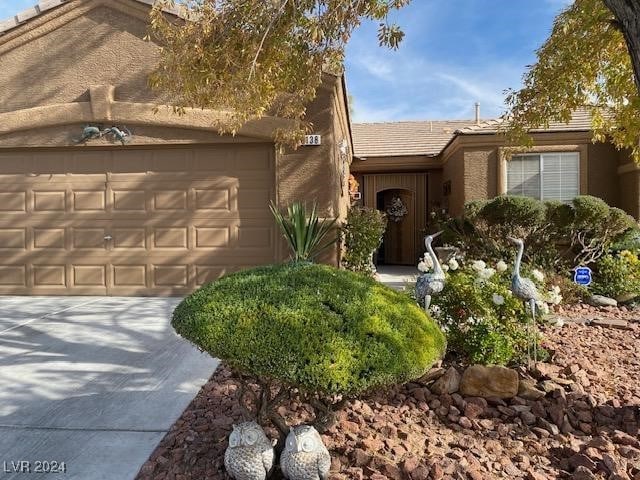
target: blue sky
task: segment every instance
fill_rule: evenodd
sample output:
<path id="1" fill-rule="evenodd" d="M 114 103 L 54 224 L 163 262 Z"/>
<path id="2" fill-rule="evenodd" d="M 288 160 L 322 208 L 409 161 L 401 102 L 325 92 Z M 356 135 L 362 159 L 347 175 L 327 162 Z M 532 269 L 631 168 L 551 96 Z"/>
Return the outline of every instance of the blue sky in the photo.
<path id="1" fill-rule="evenodd" d="M 473 103 L 480 101 L 483 118 L 498 117 L 503 111 L 503 91 L 508 88 L 518 88 L 526 66 L 535 61 L 534 51 L 548 38 L 554 17 L 571 0 L 413 0 L 412 4 L 393 15 L 393 19 L 402 26 L 407 36 L 398 52 L 377 47 L 377 24 L 365 23 L 355 34 L 347 50 L 347 84 L 354 101 L 354 120 L 360 122 L 424 119 L 456 119 L 473 117 Z M 35 4 L 38 0 L 0 0 L 0 20 L 9 17 Z"/>

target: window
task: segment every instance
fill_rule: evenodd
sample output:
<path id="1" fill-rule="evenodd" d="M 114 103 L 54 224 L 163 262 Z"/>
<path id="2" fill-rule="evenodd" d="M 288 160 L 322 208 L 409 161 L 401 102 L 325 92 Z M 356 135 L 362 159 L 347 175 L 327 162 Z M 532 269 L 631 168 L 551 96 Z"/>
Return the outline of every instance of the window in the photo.
<path id="1" fill-rule="evenodd" d="M 579 195 L 579 155 L 576 151 L 567 153 L 552 153 L 515 155 L 507 164 L 507 194 L 526 196 L 542 200 L 559 200 L 565 202 L 571 201 L 575 196 Z"/>

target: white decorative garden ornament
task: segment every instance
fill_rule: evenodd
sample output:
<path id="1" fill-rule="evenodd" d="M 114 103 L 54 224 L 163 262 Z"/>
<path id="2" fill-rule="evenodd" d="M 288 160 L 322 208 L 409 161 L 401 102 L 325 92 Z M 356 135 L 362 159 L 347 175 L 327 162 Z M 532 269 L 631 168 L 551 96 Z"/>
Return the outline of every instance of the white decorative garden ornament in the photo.
<path id="1" fill-rule="evenodd" d="M 280 460 L 280 465 L 284 477 L 290 480 L 327 480 L 331 464 L 331 458 L 327 449 L 323 443 L 320 435 L 314 427 L 302 425 L 291 429 L 286 439 L 285 447 Z"/>
<path id="2" fill-rule="evenodd" d="M 228 474 L 235 480 L 265 480 L 273 469 L 275 456 L 274 448 L 264 431 L 256 422 L 245 422 L 234 426 L 229 439 L 229 446 L 225 452 L 224 463 Z"/>

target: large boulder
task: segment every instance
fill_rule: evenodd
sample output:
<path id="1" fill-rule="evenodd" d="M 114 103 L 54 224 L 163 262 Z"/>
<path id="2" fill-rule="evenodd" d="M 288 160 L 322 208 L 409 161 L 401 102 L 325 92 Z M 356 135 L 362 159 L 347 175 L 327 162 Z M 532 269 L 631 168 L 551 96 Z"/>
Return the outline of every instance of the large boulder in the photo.
<path id="1" fill-rule="evenodd" d="M 464 371 L 460 384 L 460 392 L 465 396 L 489 398 L 512 398 L 518 394 L 519 380 L 518 373 L 514 370 L 500 366 L 493 366 L 473 365 Z"/>
<path id="2" fill-rule="evenodd" d="M 608 307 L 606 306 L 616 307 L 618 302 L 614 299 L 601 295 L 593 295 L 586 301 L 591 305 L 597 307 Z"/>

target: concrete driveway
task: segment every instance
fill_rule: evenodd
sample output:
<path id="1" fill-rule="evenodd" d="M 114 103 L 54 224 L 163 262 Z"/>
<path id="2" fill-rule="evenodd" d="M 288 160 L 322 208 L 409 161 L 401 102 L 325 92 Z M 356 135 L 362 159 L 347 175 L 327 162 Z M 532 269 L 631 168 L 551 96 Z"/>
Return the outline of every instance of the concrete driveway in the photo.
<path id="1" fill-rule="evenodd" d="M 170 316 L 179 298 L 59 297 L 0 297 L 0 480 L 35 478 L 43 479 L 114 480 L 132 480 L 155 447 L 216 368 L 217 362 L 200 352 L 175 334 L 170 324 Z M 35 474 L 37 462 L 65 462 L 66 474 Z"/>

